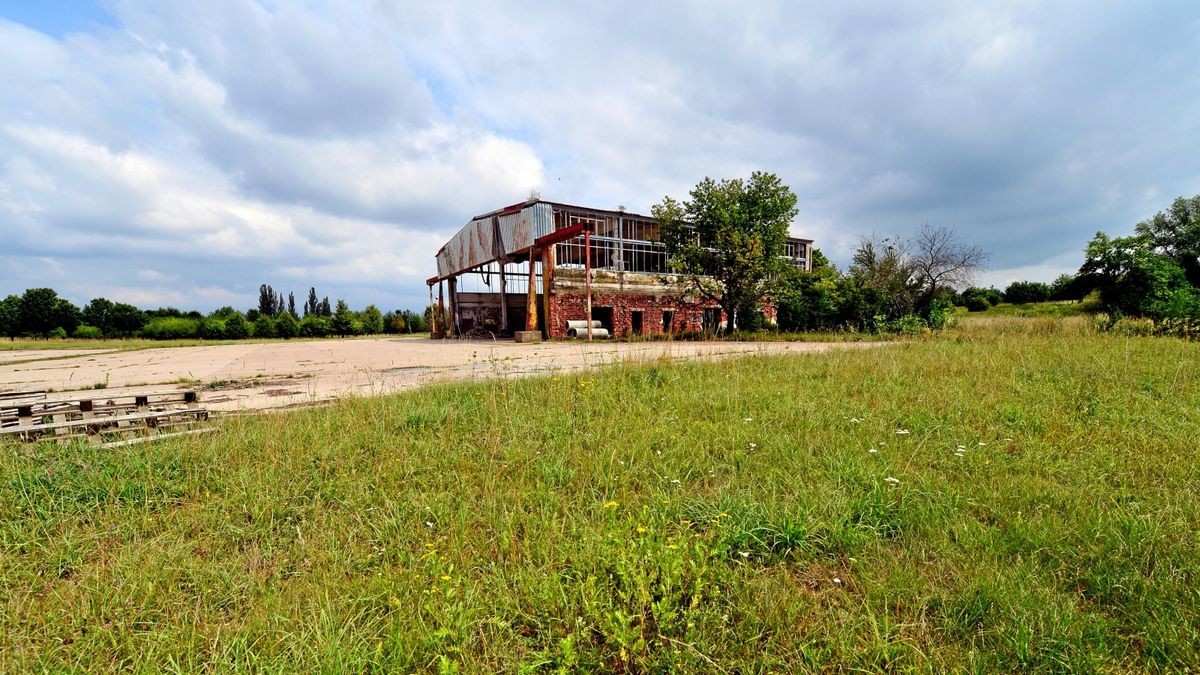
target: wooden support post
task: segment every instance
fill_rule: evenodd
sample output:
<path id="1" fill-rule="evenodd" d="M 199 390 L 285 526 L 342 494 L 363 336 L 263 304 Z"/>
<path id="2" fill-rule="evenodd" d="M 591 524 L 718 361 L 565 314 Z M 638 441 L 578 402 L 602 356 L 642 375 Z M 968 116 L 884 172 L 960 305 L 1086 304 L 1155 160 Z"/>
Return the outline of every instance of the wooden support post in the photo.
<path id="1" fill-rule="evenodd" d="M 508 316 L 508 312 L 506 287 L 505 262 L 502 260 L 498 261 L 499 269 L 500 298 L 501 304 L 501 319 L 500 332 L 507 331 L 509 327 Z"/>
<path id="2" fill-rule="evenodd" d="M 590 229 L 584 231 L 585 247 L 585 278 L 586 300 L 587 339 L 590 343 L 593 339 L 592 318 L 591 266 Z"/>
<path id="3" fill-rule="evenodd" d="M 24 406 L 17 406 L 18 427 L 29 427 L 33 426 L 32 409 L 32 405 L 26 405 Z"/>
<path id="4" fill-rule="evenodd" d="M 543 299 L 545 335 L 548 340 L 551 336 L 552 325 L 551 322 L 551 293 L 555 262 L 555 251 L 556 245 L 552 244 L 542 250 L 542 295 Z"/>
<path id="5" fill-rule="evenodd" d="M 447 281 L 449 297 L 450 316 L 450 320 L 449 324 L 452 330 L 453 336 L 461 336 L 461 330 L 460 308 L 458 300 L 457 281 L 457 276 L 452 276 Z"/>
<path id="6" fill-rule="evenodd" d="M 536 249 L 531 249 L 529 253 L 529 269 L 527 299 L 527 318 L 525 328 L 526 331 L 538 331 L 538 311 L 536 277 L 537 253 Z"/>
<path id="7" fill-rule="evenodd" d="M 447 336 L 447 327 L 445 324 L 445 316 L 444 293 L 442 282 L 438 281 L 438 298 L 436 311 L 437 317 L 437 322 L 440 328 L 440 336 L 444 338 Z"/>
<path id="8" fill-rule="evenodd" d="M 435 312 L 431 312 L 430 337 L 434 339 L 439 338 L 439 322 Z M 429 306 L 434 307 L 433 283 L 428 284 L 429 292 Z"/>

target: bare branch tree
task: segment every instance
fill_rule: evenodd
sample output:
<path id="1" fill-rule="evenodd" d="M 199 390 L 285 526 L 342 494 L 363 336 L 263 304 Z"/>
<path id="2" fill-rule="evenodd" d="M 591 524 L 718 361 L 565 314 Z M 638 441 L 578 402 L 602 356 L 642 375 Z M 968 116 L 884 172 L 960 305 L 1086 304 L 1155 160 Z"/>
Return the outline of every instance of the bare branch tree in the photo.
<path id="1" fill-rule="evenodd" d="M 926 297 L 932 300 L 939 286 L 951 285 L 962 286 L 970 283 L 978 273 L 986 269 L 987 253 L 977 245 L 959 242 L 955 229 L 943 226 L 935 227 L 925 223 L 911 242 L 911 262 L 915 278 L 926 288 Z"/>

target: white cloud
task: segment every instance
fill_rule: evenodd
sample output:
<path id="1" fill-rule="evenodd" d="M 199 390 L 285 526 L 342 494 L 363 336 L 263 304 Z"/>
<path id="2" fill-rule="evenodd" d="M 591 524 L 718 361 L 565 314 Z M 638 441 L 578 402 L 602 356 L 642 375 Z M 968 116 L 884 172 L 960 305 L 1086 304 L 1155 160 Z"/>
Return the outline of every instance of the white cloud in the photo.
<path id="1" fill-rule="evenodd" d="M 1019 276 L 1047 279 L 1074 268 L 1086 239 L 1096 230 L 1123 231 L 1179 194 L 1200 193 L 1200 174 L 1183 148 L 1200 145 L 1194 66 L 1200 51 L 1188 10 L 1016 2 L 1000 7 L 948 0 L 931 6 L 834 5 L 803 8 L 787 2 L 713 3 L 691 11 L 648 3 L 541 4 L 481 2 L 426 5 L 225 0 L 202 4 L 118 0 L 111 5 L 115 24 L 56 39 L 0 19 L 0 127 L 1 293 L 47 282 L 49 257 L 62 266 L 56 286 L 83 299 L 100 290 L 130 301 L 210 308 L 215 304 L 251 305 L 260 282 L 386 306 L 420 306 L 436 248 L 472 215 L 523 198 L 532 187 L 551 199 L 643 211 L 666 194 L 681 196 L 702 176 L 731 177 L 762 169 L 776 172 L 800 195 L 800 215 L 794 227 L 843 265 L 859 233 L 906 234 L 926 222 L 949 225 L 991 251 L 997 285 Z M 111 286 L 93 287 L 90 278 L 112 278 Z"/>

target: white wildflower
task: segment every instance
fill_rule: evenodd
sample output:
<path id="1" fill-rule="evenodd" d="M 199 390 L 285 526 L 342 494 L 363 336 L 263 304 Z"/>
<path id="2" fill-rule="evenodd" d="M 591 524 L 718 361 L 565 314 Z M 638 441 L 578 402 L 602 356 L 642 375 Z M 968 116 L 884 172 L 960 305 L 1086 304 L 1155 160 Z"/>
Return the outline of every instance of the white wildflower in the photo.
<path id="1" fill-rule="evenodd" d="M 753 421 L 753 418 L 749 417 L 745 418 L 743 420 L 744 423 L 749 423 Z"/>
<path id="2" fill-rule="evenodd" d="M 833 583 L 840 585 L 842 584 L 842 580 L 838 577 L 834 577 L 833 579 Z"/>
<path id="3" fill-rule="evenodd" d="M 894 485 L 897 485 L 901 482 L 897 478 L 889 476 L 884 479 L 884 481 Z"/>
<path id="4" fill-rule="evenodd" d="M 987 444 L 986 442 L 980 441 L 978 442 L 978 446 L 986 446 Z"/>
<path id="5" fill-rule="evenodd" d="M 905 429 L 898 429 L 894 432 L 898 435 L 906 435 L 911 433 L 909 430 Z"/>
<path id="6" fill-rule="evenodd" d="M 748 446 L 748 448 L 752 450 L 756 448 L 758 444 L 754 443 L 749 443 Z"/>
<path id="7" fill-rule="evenodd" d="M 861 422 L 861 420 L 857 418 L 850 418 L 850 422 L 853 424 L 857 424 Z"/>
<path id="8" fill-rule="evenodd" d="M 747 551 L 739 551 L 738 553 L 741 557 L 745 558 L 749 558 L 751 554 Z"/>
<path id="9" fill-rule="evenodd" d="M 868 449 L 867 452 L 871 454 L 874 454 L 878 452 L 876 448 L 872 447 Z"/>

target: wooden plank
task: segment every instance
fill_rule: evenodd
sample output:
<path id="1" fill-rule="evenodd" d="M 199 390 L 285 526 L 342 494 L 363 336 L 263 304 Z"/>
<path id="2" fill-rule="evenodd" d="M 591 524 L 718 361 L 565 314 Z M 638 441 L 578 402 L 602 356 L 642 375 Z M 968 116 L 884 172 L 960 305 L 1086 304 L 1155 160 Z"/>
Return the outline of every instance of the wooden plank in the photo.
<path id="1" fill-rule="evenodd" d="M 153 418 L 194 417 L 198 421 L 208 420 L 209 415 L 206 409 L 197 408 L 193 409 L 143 412 L 117 416 L 56 422 L 48 424 L 8 427 L 0 429 L 0 435 L 13 435 L 26 434 L 32 432 L 44 432 L 55 431 L 61 428 L 71 429 L 76 428 L 103 428 L 107 427 L 128 428 L 131 423 L 142 422 Z"/>
<path id="2" fill-rule="evenodd" d="M 99 446 L 106 449 L 124 447 L 163 439 L 210 433 L 218 431 L 216 428 L 208 427 L 210 428 L 194 429 L 180 432 L 164 433 L 124 440 L 105 443 Z"/>
<path id="3" fill-rule="evenodd" d="M 0 392 L 0 402 L 6 402 L 10 400 L 23 399 L 27 398 L 37 400 L 46 399 L 46 391 L 37 390 L 35 391 L 14 391 Z"/>

